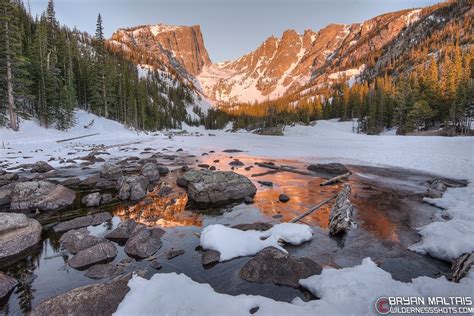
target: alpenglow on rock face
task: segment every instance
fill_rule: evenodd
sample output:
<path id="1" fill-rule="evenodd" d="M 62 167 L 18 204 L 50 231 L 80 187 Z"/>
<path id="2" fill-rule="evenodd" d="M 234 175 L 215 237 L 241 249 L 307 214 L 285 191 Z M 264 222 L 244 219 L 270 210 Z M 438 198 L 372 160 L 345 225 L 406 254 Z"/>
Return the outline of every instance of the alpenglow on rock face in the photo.
<path id="1" fill-rule="evenodd" d="M 235 202 L 243 201 L 246 197 L 255 195 L 257 190 L 254 184 L 246 177 L 234 172 L 226 171 L 215 171 L 201 170 L 199 171 L 188 171 L 181 177 L 177 179 L 178 185 L 187 188 L 188 197 L 193 207 L 200 209 L 211 207 L 220 207 Z"/>

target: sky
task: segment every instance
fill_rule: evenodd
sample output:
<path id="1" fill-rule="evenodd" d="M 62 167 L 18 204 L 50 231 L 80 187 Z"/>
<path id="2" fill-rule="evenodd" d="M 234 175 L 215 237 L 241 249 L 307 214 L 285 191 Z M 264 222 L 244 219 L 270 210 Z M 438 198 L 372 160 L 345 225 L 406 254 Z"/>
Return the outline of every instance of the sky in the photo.
<path id="1" fill-rule="evenodd" d="M 441 0 L 238 0 L 75 0 L 55 0 L 56 14 L 61 23 L 94 34 L 97 13 L 102 14 L 106 36 L 110 37 L 117 28 L 162 23 L 173 25 L 200 25 L 206 47 L 213 62 L 236 59 L 258 47 L 265 39 L 272 35 L 280 37 L 285 29 L 294 29 L 301 34 L 306 29 L 318 30 L 331 23 L 352 23 L 361 22 L 383 13 L 404 9 L 421 7 L 437 3 Z M 30 7 L 33 15 L 40 14 L 46 7 L 48 0 L 24 0 Z"/>

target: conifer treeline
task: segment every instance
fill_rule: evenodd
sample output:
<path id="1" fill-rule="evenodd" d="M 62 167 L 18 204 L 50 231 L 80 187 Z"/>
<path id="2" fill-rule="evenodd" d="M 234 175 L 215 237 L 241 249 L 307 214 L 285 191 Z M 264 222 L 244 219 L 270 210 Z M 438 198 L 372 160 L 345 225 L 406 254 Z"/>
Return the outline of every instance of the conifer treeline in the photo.
<path id="1" fill-rule="evenodd" d="M 185 105 L 193 100 L 189 88 L 184 87 L 164 74 L 153 71 L 139 71 L 136 65 L 117 53 L 105 50 L 102 17 L 98 17 L 96 35 L 92 37 L 75 29 L 71 30 L 59 24 L 55 16 L 54 3 L 50 0 L 45 12 L 34 20 L 28 12 L 21 0 L 0 0 L 0 70 L 0 125 L 18 129 L 19 118 L 35 117 L 43 126 L 66 129 L 74 124 L 73 108 L 79 107 L 105 117 L 116 120 L 136 129 L 149 130 L 178 127 L 181 121 L 189 120 Z"/>

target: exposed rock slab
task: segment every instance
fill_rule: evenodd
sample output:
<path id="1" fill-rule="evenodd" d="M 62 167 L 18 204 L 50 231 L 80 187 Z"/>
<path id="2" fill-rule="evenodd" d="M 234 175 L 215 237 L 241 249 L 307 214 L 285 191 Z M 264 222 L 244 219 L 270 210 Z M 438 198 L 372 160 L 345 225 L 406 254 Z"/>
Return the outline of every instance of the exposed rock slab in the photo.
<path id="1" fill-rule="evenodd" d="M 0 260 L 16 255 L 39 243 L 41 239 L 42 226 L 39 222 L 33 219 L 26 219 L 26 226 L 24 219 L 21 215 L 15 216 L 15 219 L 10 218 L 7 223 L 3 223 L 3 232 L 0 233 Z M 2 218 L 5 213 L 0 213 L 0 218 Z"/>
<path id="2" fill-rule="evenodd" d="M 90 285 L 78 288 L 72 290 L 44 301 L 33 310 L 31 316 L 37 316 L 42 315 L 46 316 L 53 315 L 111 315 L 116 311 L 118 306 L 125 296 L 129 291 L 128 285 L 128 278 L 123 278 L 106 283 Z"/>
<path id="3" fill-rule="evenodd" d="M 274 226 L 270 223 L 260 222 L 256 222 L 254 223 L 242 224 L 238 224 L 231 227 L 232 228 L 238 229 L 244 231 L 251 230 L 264 231 L 269 229 L 273 227 Z"/>
<path id="4" fill-rule="evenodd" d="M 134 220 L 128 219 L 126 220 L 121 222 L 117 227 L 106 235 L 105 238 L 116 241 L 120 242 L 124 242 L 128 240 L 131 236 L 133 232 L 137 225 L 137 224 Z"/>
<path id="5" fill-rule="evenodd" d="M 261 251 L 244 265 L 240 271 L 240 277 L 250 282 L 265 283 L 270 283 L 280 285 L 295 287 L 295 288 L 299 287 L 299 280 L 316 274 L 320 274 L 322 270 L 321 266 L 309 259 L 295 257 L 285 253 L 273 247 L 267 247 Z"/>
<path id="6" fill-rule="evenodd" d="M 102 238 L 90 235 L 89 231 L 85 228 L 75 230 L 71 230 L 63 234 L 59 240 L 60 244 L 68 251 L 73 254 L 76 254 L 81 251 L 89 248 L 106 241 L 104 238 Z"/>
<path id="7" fill-rule="evenodd" d="M 96 214 L 80 217 L 67 221 L 58 224 L 53 228 L 55 232 L 62 232 L 74 229 L 86 227 L 92 225 L 98 225 L 108 220 L 111 220 L 112 216 L 106 212 L 102 212 Z"/>
<path id="8" fill-rule="evenodd" d="M 142 225 L 138 225 L 134 230 L 130 238 L 125 245 L 124 249 L 126 253 L 132 257 L 141 258 L 141 259 L 146 258 L 156 253 L 160 249 L 162 245 L 161 238 L 165 232 L 165 231 L 160 228 L 149 229 Z"/>
<path id="9" fill-rule="evenodd" d="M 38 210 L 43 211 L 56 210 L 73 204 L 76 196 L 76 192 L 61 185 L 43 181 L 30 181 L 28 182 L 21 182 L 16 184 L 11 196 L 11 210 Z"/>
<path id="10" fill-rule="evenodd" d="M 82 269 L 98 263 L 102 263 L 111 260 L 116 257 L 117 253 L 117 248 L 113 243 L 109 241 L 105 241 L 89 248 L 83 250 L 74 255 L 68 262 L 71 267 L 77 269 Z"/>
<path id="11" fill-rule="evenodd" d="M 102 167 L 99 174 L 101 178 L 111 180 L 116 180 L 122 177 L 123 174 L 121 169 L 117 166 L 107 163 L 105 163 Z"/>
<path id="12" fill-rule="evenodd" d="M 113 276 L 117 271 L 117 266 L 116 266 L 112 264 L 98 264 L 89 268 L 85 274 L 85 276 L 94 279 L 100 279 Z"/>
<path id="13" fill-rule="evenodd" d="M 328 163 L 326 164 L 312 164 L 307 167 L 307 170 L 309 170 L 322 175 L 324 176 L 331 177 L 347 173 L 350 172 L 348 168 L 342 164 L 338 163 Z"/>
<path id="14" fill-rule="evenodd" d="M 19 228 L 23 228 L 29 225 L 28 220 L 28 219 L 25 214 L 19 213 L 0 213 L 0 234 L 2 234 Z"/>
<path id="15" fill-rule="evenodd" d="M 193 206 L 200 209 L 211 207 L 217 207 L 226 205 L 235 202 L 241 202 L 248 196 L 254 196 L 257 190 L 254 184 L 246 177 L 231 171 L 216 171 L 200 170 L 198 171 L 189 171 L 179 178 L 177 182 L 181 187 L 186 187 L 189 199 Z"/>

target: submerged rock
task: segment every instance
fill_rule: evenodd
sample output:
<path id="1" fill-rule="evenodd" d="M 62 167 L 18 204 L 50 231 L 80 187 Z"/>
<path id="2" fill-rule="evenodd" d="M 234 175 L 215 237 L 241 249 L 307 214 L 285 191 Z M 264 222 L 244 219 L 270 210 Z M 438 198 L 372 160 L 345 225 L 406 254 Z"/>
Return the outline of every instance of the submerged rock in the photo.
<path id="1" fill-rule="evenodd" d="M 8 295 L 17 285 L 18 284 L 17 280 L 12 277 L 9 276 L 0 271 L 0 299 L 2 299 Z"/>
<path id="2" fill-rule="evenodd" d="M 162 245 L 161 238 L 164 235 L 165 231 L 158 227 L 151 229 L 149 229 L 142 225 L 138 225 L 134 230 L 130 238 L 125 245 L 124 249 L 127 254 L 133 257 L 142 258 L 140 259 L 146 258 L 156 253 L 160 249 Z"/>
<path id="3" fill-rule="evenodd" d="M 96 284 L 80 287 L 46 300 L 35 308 L 30 315 L 34 316 L 65 315 L 111 315 L 116 311 L 118 306 L 130 290 L 127 285 L 130 277 L 122 278 L 106 283 Z"/>
<path id="4" fill-rule="evenodd" d="M 56 210 L 73 204 L 76 196 L 76 192 L 61 185 L 43 181 L 30 181 L 28 182 L 21 182 L 16 184 L 11 196 L 11 210 L 38 210 L 43 211 Z"/>
<path id="5" fill-rule="evenodd" d="M 280 285 L 295 287 L 295 288 L 299 287 L 299 280 L 316 274 L 320 274 L 322 270 L 321 266 L 309 259 L 305 258 L 298 258 L 285 253 L 278 249 L 273 247 L 267 247 L 258 253 L 255 257 L 251 259 L 244 265 L 240 271 L 240 277 L 250 282 L 265 283 L 270 283 Z"/>
<path id="6" fill-rule="evenodd" d="M 274 226 L 270 223 L 260 222 L 254 222 L 256 223 L 242 224 L 238 224 L 231 227 L 231 228 L 238 229 L 244 231 L 251 230 L 264 231 L 269 229 L 273 227 Z"/>
<path id="7" fill-rule="evenodd" d="M 112 242 L 108 241 L 103 242 L 86 249 L 82 250 L 73 256 L 68 262 L 71 267 L 77 269 L 82 269 L 98 263 L 101 263 L 109 261 L 116 257 L 117 253 L 117 248 Z"/>
<path id="8" fill-rule="evenodd" d="M 325 164 L 312 164 L 307 167 L 307 170 L 309 170 L 327 177 L 332 177 L 344 174 L 349 172 L 348 168 L 342 164 L 338 163 L 329 163 Z"/>
<path id="9" fill-rule="evenodd" d="M 147 192 L 147 188 L 149 184 L 149 180 L 143 176 L 138 176 L 129 176 L 123 178 L 120 184 L 119 195 L 120 200 L 138 200 L 146 196 Z"/>
<path id="10" fill-rule="evenodd" d="M 246 177 L 231 171 L 216 171 L 201 170 L 197 171 L 188 171 L 183 176 L 178 178 L 177 182 L 181 187 L 186 187 L 189 199 L 193 206 L 200 209 L 211 207 L 217 207 L 226 205 L 230 203 L 243 201 L 246 197 L 255 195 L 257 190 L 254 184 Z"/>
<path id="11" fill-rule="evenodd" d="M 18 254 L 39 243 L 41 238 L 42 226 L 37 220 L 27 218 L 24 214 L 10 213 L 0 213 L 0 260 L 11 257 Z"/>
<path id="12" fill-rule="evenodd" d="M 11 196 L 15 185 L 16 184 L 13 183 L 0 187 L 0 206 L 6 205 L 10 203 L 11 201 Z"/>

